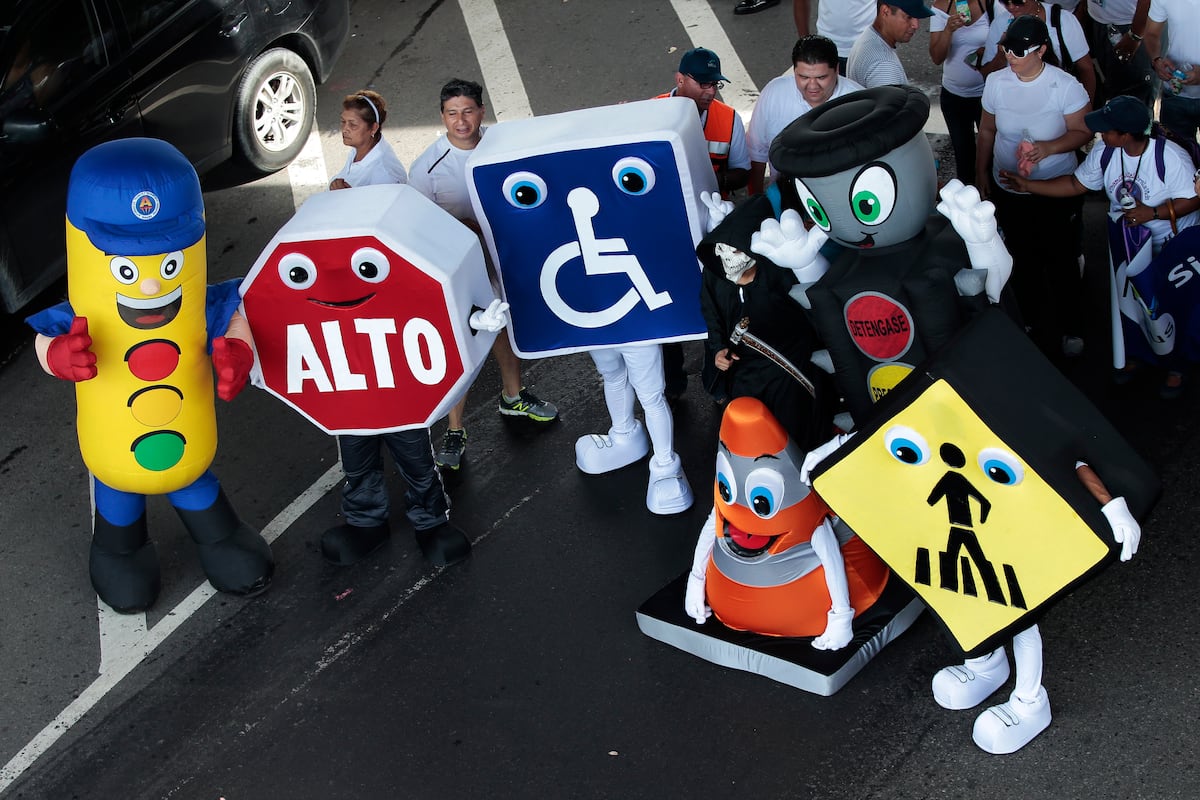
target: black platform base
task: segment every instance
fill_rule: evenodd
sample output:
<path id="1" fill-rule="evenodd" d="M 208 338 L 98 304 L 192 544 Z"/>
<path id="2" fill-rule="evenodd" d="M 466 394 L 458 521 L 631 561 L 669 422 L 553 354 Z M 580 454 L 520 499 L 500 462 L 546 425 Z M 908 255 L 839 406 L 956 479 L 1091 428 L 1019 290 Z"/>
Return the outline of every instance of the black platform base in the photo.
<path id="1" fill-rule="evenodd" d="M 854 621 L 854 637 L 847 647 L 834 651 L 817 650 L 811 646 L 812 637 L 774 637 L 730 629 L 712 616 L 701 626 L 683 611 L 687 577 L 684 573 L 645 602 L 636 612 L 640 630 L 647 635 L 716 664 L 757 674 L 814 694 L 829 696 L 838 691 L 890 642 L 910 627 L 926 606 L 893 574 L 876 604 Z"/>

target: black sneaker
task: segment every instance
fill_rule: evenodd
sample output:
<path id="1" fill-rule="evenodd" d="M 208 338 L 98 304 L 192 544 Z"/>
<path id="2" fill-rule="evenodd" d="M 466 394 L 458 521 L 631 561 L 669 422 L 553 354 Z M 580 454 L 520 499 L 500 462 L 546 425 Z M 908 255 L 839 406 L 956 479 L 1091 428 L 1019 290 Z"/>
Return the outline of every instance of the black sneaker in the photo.
<path id="1" fill-rule="evenodd" d="M 500 414 L 512 416 L 523 416 L 537 422 L 551 422 L 557 417 L 558 413 L 556 406 L 549 402 L 541 400 L 525 388 L 522 388 L 517 399 L 511 402 L 507 401 L 502 393 L 499 399 L 498 410 Z"/>
<path id="2" fill-rule="evenodd" d="M 441 447 L 435 456 L 435 462 L 438 467 L 455 470 L 460 468 L 465 450 L 467 437 L 465 429 L 447 429 L 443 437 Z"/>

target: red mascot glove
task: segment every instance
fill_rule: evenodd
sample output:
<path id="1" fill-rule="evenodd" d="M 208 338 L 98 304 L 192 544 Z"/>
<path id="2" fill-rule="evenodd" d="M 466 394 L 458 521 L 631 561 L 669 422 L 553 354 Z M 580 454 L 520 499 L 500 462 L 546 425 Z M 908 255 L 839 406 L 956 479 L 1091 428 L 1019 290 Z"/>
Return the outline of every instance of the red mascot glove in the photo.
<path id="1" fill-rule="evenodd" d="M 97 376 L 96 355 L 89 349 L 93 341 L 88 333 L 88 325 L 86 317 L 75 316 L 68 333 L 57 336 L 52 339 L 46 352 L 47 366 L 56 377 L 74 382 L 87 381 Z"/>
<path id="2" fill-rule="evenodd" d="M 223 401 L 230 401 L 236 397 L 246 385 L 254 359 L 252 350 L 246 342 L 240 339 L 221 336 L 212 341 L 212 360 L 217 376 L 217 394 Z"/>

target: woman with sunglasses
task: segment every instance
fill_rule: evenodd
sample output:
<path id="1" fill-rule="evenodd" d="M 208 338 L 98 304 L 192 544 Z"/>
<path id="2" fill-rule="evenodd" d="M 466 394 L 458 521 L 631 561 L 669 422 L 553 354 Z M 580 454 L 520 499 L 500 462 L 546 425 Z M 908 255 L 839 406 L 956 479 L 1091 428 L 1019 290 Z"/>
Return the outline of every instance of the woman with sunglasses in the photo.
<path id="1" fill-rule="evenodd" d="M 1086 34 L 1081 23 L 1066 3 L 1042 2 L 1035 0 L 1004 0 L 995 3 L 984 47 L 982 73 L 985 77 L 1008 66 L 999 44 L 1010 24 L 1023 16 L 1030 16 L 1040 20 L 1047 26 L 1049 32 L 1048 45 L 1056 60 L 1055 65 L 1063 68 L 1084 85 L 1090 102 L 1094 102 L 1097 89 L 1097 78 Z"/>
<path id="2" fill-rule="evenodd" d="M 1000 171 L 1013 172 L 1039 181 L 1073 173 L 1078 163 L 1074 152 L 1093 137 L 1084 119 L 1091 105 L 1083 85 L 1055 65 L 1046 24 L 1029 14 L 1013 21 L 1001 45 L 1009 67 L 988 77 L 984 87 L 976 166 L 976 184 L 982 196 L 995 202 L 997 219 L 1013 259 L 1013 284 L 1022 315 L 1034 341 L 1047 354 L 1077 355 L 1082 351 L 1081 318 L 1082 283 L 1077 258 L 1082 197 L 1045 197 L 1015 191 L 999 184 Z"/>

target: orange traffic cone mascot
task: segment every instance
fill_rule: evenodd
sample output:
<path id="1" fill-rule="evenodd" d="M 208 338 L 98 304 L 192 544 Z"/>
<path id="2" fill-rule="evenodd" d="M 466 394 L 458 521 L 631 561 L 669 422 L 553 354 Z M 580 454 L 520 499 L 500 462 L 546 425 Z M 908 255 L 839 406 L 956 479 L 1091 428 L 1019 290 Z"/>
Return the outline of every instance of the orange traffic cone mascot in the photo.
<path id="1" fill-rule="evenodd" d="M 730 402 L 722 420 L 717 459 L 714 508 L 701 532 L 686 589 L 685 610 L 699 625 L 712 613 L 728 627 L 772 636 L 813 637 L 812 646 L 823 650 L 843 649 L 853 639 L 852 620 L 871 606 L 883 593 L 890 570 L 845 525 L 834 525 L 826 504 L 800 478 L 803 454 L 762 402 L 743 396 Z"/>

